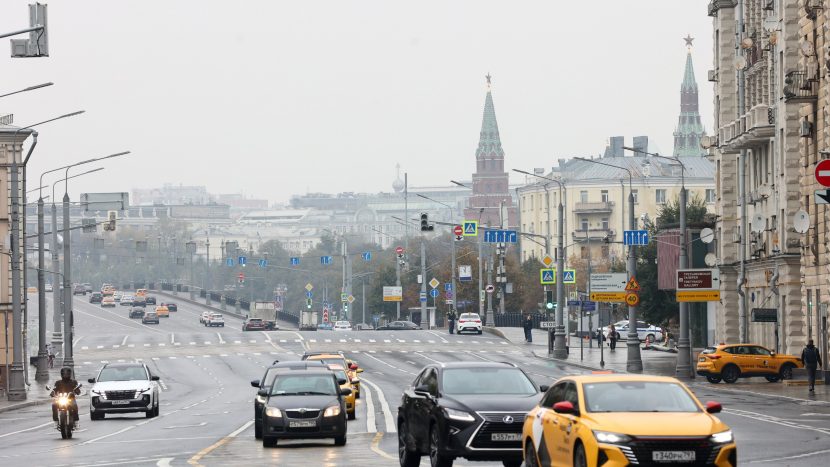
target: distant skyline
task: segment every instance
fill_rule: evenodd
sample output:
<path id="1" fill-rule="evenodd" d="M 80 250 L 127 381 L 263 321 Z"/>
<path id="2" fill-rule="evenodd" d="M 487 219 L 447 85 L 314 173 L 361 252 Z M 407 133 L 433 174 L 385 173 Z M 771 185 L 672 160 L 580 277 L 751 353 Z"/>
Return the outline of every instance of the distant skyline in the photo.
<path id="1" fill-rule="evenodd" d="M 601 154 L 609 136 L 648 136 L 654 150 L 671 155 L 687 48 L 683 37 L 694 36 L 693 60 L 700 93 L 700 113 L 707 132 L 712 133 L 712 85 L 705 79 L 712 62 L 712 32 L 705 1 L 673 2 L 654 0 L 593 2 L 589 11 L 579 2 L 425 1 L 407 4 L 377 0 L 300 2 L 182 0 L 170 2 L 78 0 L 45 2 L 49 5 L 50 58 L 10 59 L 7 37 L 0 44 L 1 93 L 52 80 L 52 87 L 0 99 L 0 115 L 14 113 L 16 125 L 22 126 L 83 108 L 85 115 L 37 127 L 41 137 L 27 172 L 33 179 L 45 170 L 95 156 L 130 150 L 132 155 L 105 163 L 106 170 L 71 181 L 69 189 L 74 200 L 83 192 L 122 191 L 172 184 L 205 185 L 210 193 L 234 193 L 286 203 L 292 194 L 391 191 L 398 162 L 412 185 L 447 185 L 450 179 L 469 179 L 473 172 L 485 95 L 485 75 L 491 75 L 494 104 L 505 154 L 505 170 L 555 166 L 557 159 Z M 28 25 L 27 0 L 8 0 L 0 3 L 0 32 L 10 32 Z"/>

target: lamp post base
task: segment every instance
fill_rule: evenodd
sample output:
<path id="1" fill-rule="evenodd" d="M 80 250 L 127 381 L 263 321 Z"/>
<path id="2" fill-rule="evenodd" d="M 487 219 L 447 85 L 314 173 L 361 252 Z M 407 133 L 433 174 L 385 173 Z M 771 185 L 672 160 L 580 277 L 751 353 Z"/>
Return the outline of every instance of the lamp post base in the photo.
<path id="1" fill-rule="evenodd" d="M 493 309 L 486 312 L 486 326 L 491 327 L 495 327 L 495 321 Z"/>
<path id="2" fill-rule="evenodd" d="M 628 339 L 627 344 L 627 356 L 626 371 L 633 373 L 642 373 L 643 367 L 640 351 L 640 344 L 639 339 L 635 338 L 633 339 Z"/>
<path id="3" fill-rule="evenodd" d="M 35 380 L 41 382 L 48 381 L 49 377 L 48 366 L 48 357 L 45 351 L 41 350 L 38 354 L 37 361 L 37 369 L 35 375 Z"/>
<path id="4" fill-rule="evenodd" d="M 559 359 L 568 359 L 568 350 L 566 346 L 566 335 L 563 327 L 557 327 L 554 337 L 553 357 Z"/>
<path id="5" fill-rule="evenodd" d="M 688 339 L 681 338 L 678 342 L 678 350 L 675 377 L 688 379 L 693 377 L 690 353 L 690 343 Z"/>
<path id="6" fill-rule="evenodd" d="M 26 400 L 27 396 L 25 388 L 25 377 L 23 365 L 19 362 L 14 362 L 9 369 L 9 389 L 7 397 L 9 401 L 21 401 Z"/>

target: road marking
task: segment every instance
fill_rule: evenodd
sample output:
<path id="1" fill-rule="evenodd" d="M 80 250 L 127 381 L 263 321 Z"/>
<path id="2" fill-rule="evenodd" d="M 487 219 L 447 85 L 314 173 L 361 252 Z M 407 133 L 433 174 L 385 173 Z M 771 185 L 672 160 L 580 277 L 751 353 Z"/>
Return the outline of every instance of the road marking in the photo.
<path id="1" fill-rule="evenodd" d="M 239 340 L 234 340 L 234 344 L 241 344 L 241 341 Z"/>
<path id="2" fill-rule="evenodd" d="M 261 332 L 265 338 L 268 343 L 270 343 L 272 342 L 270 336 L 265 331 L 261 331 Z"/>
<path id="3" fill-rule="evenodd" d="M 174 459 L 175 458 L 161 458 L 156 464 L 157 467 L 169 467 Z"/>
<path id="4" fill-rule="evenodd" d="M 83 336 L 78 338 L 73 342 L 73 349 L 78 343 L 79 342 L 84 338 Z"/>
<path id="5" fill-rule="evenodd" d="M 367 409 L 366 419 L 367 427 L 367 432 L 377 432 L 376 419 L 374 406 L 373 404 L 372 393 L 369 387 L 364 387 L 361 396 L 364 398 Z"/>
<path id="6" fill-rule="evenodd" d="M 256 340 L 252 340 L 254 339 L 248 341 L 251 343 L 256 343 Z"/>
<path id="7" fill-rule="evenodd" d="M 356 343 L 361 343 L 361 339 L 354 339 L 352 340 Z"/>
<path id="8" fill-rule="evenodd" d="M 7 433 L 0 435 L 0 438 L 34 430 L 40 428 L 56 424 L 53 422 L 49 422 L 29 428 Z"/>
<path id="9" fill-rule="evenodd" d="M 171 333 L 170 338 L 170 343 L 175 345 L 174 334 L 175 333 Z"/>
<path id="10" fill-rule="evenodd" d="M 786 457 L 782 457 L 771 459 L 749 461 L 749 463 L 760 463 L 777 462 L 792 460 L 797 459 L 819 455 L 823 454 L 830 453 L 830 449 L 824 449 L 826 450 L 815 451 L 807 453 L 790 456 Z"/>
<path id="11" fill-rule="evenodd" d="M 168 359 L 175 359 L 178 357 L 172 356 L 168 356 Z"/>
<path id="12" fill-rule="evenodd" d="M 433 344 L 435 344 L 435 341 L 433 340 L 428 340 L 428 343 Z"/>
<path id="13" fill-rule="evenodd" d="M 150 344 L 148 343 L 143 344 L 144 347 L 150 347 Z"/>
<path id="14" fill-rule="evenodd" d="M 200 466 L 199 461 L 208 454 L 227 443 L 249 427 L 254 423 L 254 420 L 249 420 L 243 425 L 225 437 L 208 447 L 202 450 L 188 460 L 188 464 L 193 465 Z"/>
<path id="15" fill-rule="evenodd" d="M 125 346 L 128 339 L 129 335 L 125 335 L 120 345 L 123 346 Z"/>
<path id="16" fill-rule="evenodd" d="M 384 343 L 391 343 L 391 340 L 387 339 L 384 339 Z"/>
<path id="17" fill-rule="evenodd" d="M 82 345 L 81 350 L 87 350 L 90 348 L 87 346 L 83 346 Z"/>
<path id="18" fill-rule="evenodd" d="M 421 343 L 421 341 L 416 339 L 417 340 L 413 340 L 414 343 Z"/>
<path id="19" fill-rule="evenodd" d="M 204 345 L 211 345 L 211 342 L 209 341 L 204 341 Z"/>
<path id="20" fill-rule="evenodd" d="M 440 339 L 441 339 L 442 343 L 448 343 L 448 342 L 444 337 L 437 333 L 433 331 L 425 331 L 427 332 L 434 335 Z"/>
<path id="21" fill-rule="evenodd" d="M 325 339 L 324 342 L 326 343 L 330 343 L 333 341 L 330 339 Z"/>
<path id="22" fill-rule="evenodd" d="M 377 341 L 374 339 L 369 339 L 370 344 L 371 343 L 375 343 Z"/>
<path id="23" fill-rule="evenodd" d="M 130 348 L 134 348 L 134 344 L 128 344 L 127 347 Z"/>
<path id="24" fill-rule="evenodd" d="M 166 343 L 159 343 L 158 345 L 159 347 L 163 347 L 166 346 Z"/>
<path id="25" fill-rule="evenodd" d="M 427 356 L 421 352 L 414 352 L 418 355 L 422 357 L 435 363 L 441 364 L 444 362 L 439 361 Z"/>
<path id="26" fill-rule="evenodd" d="M 402 369 L 395 366 L 389 363 L 379 359 L 370 354 L 365 354 L 369 357 L 381 363 L 399 371 L 415 376 L 417 374 L 406 370 Z M 390 351 L 385 351 L 388 352 L 392 352 Z"/>
<path id="27" fill-rule="evenodd" d="M 339 342 L 341 343 L 345 343 L 348 341 L 345 339 L 339 339 Z"/>
<path id="28" fill-rule="evenodd" d="M 97 348 L 95 349 L 103 349 L 103 345 L 99 345 L 95 347 Z"/>
<path id="29" fill-rule="evenodd" d="M 185 425 L 173 426 L 164 427 L 164 429 L 175 429 L 182 428 L 201 427 L 207 425 L 207 422 L 202 422 L 198 424 Z"/>
<path id="30" fill-rule="evenodd" d="M 803 424 L 788 421 L 784 419 L 765 414 L 737 409 L 724 409 L 723 412 L 738 416 L 744 417 L 761 421 L 798 429 L 818 432 L 826 435 L 830 435 L 830 428 L 821 428 Z"/>
<path id="31" fill-rule="evenodd" d="M 315 339 L 309 339 L 309 342 L 311 343 L 315 343 L 318 341 Z M 281 342 L 284 342 L 284 340 L 281 340 Z"/>
<path id="32" fill-rule="evenodd" d="M 225 344 L 225 342 L 220 333 L 219 332 L 215 333 L 217 334 L 219 340 L 219 344 Z"/>
<path id="33" fill-rule="evenodd" d="M 386 426 L 386 432 L 392 433 L 397 432 L 397 430 L 393 415 L 389 405 L 384 395 L 378 386 L 364 377 L 361 378 L 362 383 L 366 383 L 377 392 L 378 397 L 381 409 L 384 415 L 384 419 Z"/>

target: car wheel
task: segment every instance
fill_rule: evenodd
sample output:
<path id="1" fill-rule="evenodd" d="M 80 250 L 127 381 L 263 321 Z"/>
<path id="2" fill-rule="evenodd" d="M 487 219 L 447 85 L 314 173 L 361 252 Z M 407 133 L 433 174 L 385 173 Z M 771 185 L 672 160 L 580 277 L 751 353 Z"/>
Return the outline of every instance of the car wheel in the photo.
<path id="1" fill-rule="evenodd" d="M 351 413 L 347 413 L 347 416 L 348 420 L 355 420 L 356 418 L 356 412 L 349 412 Z"/>
<path id="2" fill-rule="evenodd" d="M 347 440 L 347 436 L 345 433 L 341 436 L 337 436 L 334 438 L 334 442 L 335 446 L 343 446 L 346 444 Z"/>
<path id="3" fill-rule="evenodd" d="M 740 371 L 737 366 L 733 365 L 728 365 L 724 367 L 721 373 L 724 382 L 728 384 L 733 384 L 739 379 L 740 375 Z"/>
<path id="4" fill-rule="evenodd" d="M 255 421 L 255 439 L 262 439 L 263 435 L 262 434 L 262 426 L 261 422 L 257 423 Z"/>
<path id="5" fill-rule="evenodd" d="M 524 459 L 526 467 L 538 467 L 540 466 L 532 440 L 528 440 L 525 446 Z"/>
<path id="6" fill-rule="evenodd" d="M 160 408 L 157 404 L 156 407 L 154 409 L 154 417 L 158 417 L 160 413 Z"/>
<path id="7" fill-rule="evenodd" d="M 441 443 L 439 438 L 440 436 L 438 428 L 433 424 L 430 429 L 430 438 L 429 447 L 430 463 L 431 467 L 452 467 L 454 459 L 441 453 Z"/>
<path id="8" fill-rule="evenodd" d="M 578 443 L 575 448 L 573 463 L 572 465 L 575 467 L 588 467 L 585 450 L 584 446 L 580 443 Z"/>
<path id="9" fill-rule="evenodd" d="M 420 464 L 421 457 L 420 453 L 409 450 L 406 444 L 406 439 L 407 435 L 404 423 L 399 421 L 398 426 L 398 443 L 399 461 L 401 467 L 418 467 Z"/>
<path id="10" fill-rule="evenodd" d="M 777 375 L 775 376 L 767 376 L 765 377 L 767 381 L 773 383 L 777 382 L 781 379 L 779 375 L 778 377 Z"/>
<path id="11" fill-rule="evenodd" d="M 721 382 L 722 380 L 723 379 L 719 376 L 706 376 L 707 381 L 713 384 L 717 384 Z"/>
<path id="12" fill-rule="evenodd" d="M 263 435 L 262 439 L 262 443 L 265 448 L 271 447 L 275 447 L 278 443 L 278 439 L 275 437 L 264 437 Z"/>
<path id="13" fill-rule="evenodd" d="M 656 338 L 654 334 L 652 333 L 651 333 L 647 335 L 647 339 L 650 343 L 654 343 Z"/>
<path id="14" fill-rule="evenodd" d="M 780 378 L 786 380 L 792 379 L 793 375 L 793 370 L 794 366 L 789 363 L 787 363 L 783 365 L 780 371 Z"/>
<path id="15" fill-rule="evenodd" d="M 516 460 L 504 460 L 503 462 L 503 466 L 506 467 L 521 467 L 523 461 L 519 459 L 514 459 Z"/>
<path id="16" fill-rule="evenodd" d="M 145 411 L 145 417 L 149 419 L 154 417 L 155 416 L 155 412 L 154 408 L 152 408 L 150 409 Z"/>

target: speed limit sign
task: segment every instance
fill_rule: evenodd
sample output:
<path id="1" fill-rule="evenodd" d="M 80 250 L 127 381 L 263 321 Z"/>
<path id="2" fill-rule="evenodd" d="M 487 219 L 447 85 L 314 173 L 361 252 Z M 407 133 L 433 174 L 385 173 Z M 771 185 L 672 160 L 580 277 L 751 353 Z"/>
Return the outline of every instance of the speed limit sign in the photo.
<path id="1" fill-rule="evenodd" d="M 630 306 L 635 306 L 639 303 L 640 299 L 639 300 L 639 295 L 635 293 L 627 293 L 625 299 L 626 303 Z"/>

